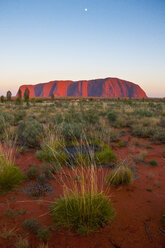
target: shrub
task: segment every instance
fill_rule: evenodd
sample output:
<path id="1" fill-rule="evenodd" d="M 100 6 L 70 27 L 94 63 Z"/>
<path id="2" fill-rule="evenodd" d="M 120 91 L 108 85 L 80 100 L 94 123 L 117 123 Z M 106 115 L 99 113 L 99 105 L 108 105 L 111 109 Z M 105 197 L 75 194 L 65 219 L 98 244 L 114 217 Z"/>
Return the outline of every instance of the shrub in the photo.
<path id="1" fill-rule="evenodd" d="M 110 111 L 110 112 L 107 113 L 107 117 L 110 123 L 111 122 L 115 122 L 117 120 L 118 116 L 119 115 L 115 112 Z"/>
<path id="2" fill-rule="evenodd" d="M 18 111 L 20 112 L 15 112 L 14 115 L 14 125 L 18 125 L 19 121 L 20 121 L 24 119 L 26 115 L 26 112 L 24 111 Z"/>
<path id="3" fill-rule="evenodd" d="M 16 241 L 15 246 L 17 248 L 28 248 L 29 246 L 29 244 L 28 239 L 24 238 L 20 236 L 19 236 Z"/>
<path id="4" fill-rule="evenodd" d="M 30 179 L 31 181 L 31 179 L 35 179 L 36 178 L 38 173 L 38 169 L 33 165 L 31 165 L 29 169 L 28 169 L 26 173 L 29 180 Z"/>
<path id="5" fill-rule="evenodd" d="M 96 124 L 99 120 L 99 115 L 98 115 L 96 110 L 87 110 L 89 111 L 85 111 L 83 114 L 83 120 L 88 123 L 92 124 Z"/>
<path id="6" fill-rule="evenodd" d="M 42 228 L 44 229 L 39 229 L 38 234 L 37 235 L 40 240 L 45 243 L 49 240 L 50 236 L 50 232 L 49 228 Z"/>
<path id="7" fill-rule="evenodd" d="M 18 130 L 18 137 L 19 141 L 23 143 L 23 145 L 27 145 L 29 147 L 33 147 L 38 146 L 43 135 L 43 128 L 41 124 L 38 121 L 34 120 L 29 120 L 25 122 L 24 121 L 20 121 L 19 123 Z"/>
<path id="8" fill-rule="evenodd" d="M 13 189 L 21 183 L 24 177 L 23 174 L 20 169 L 16 166 L 14 164 L 8 154 L 4 154 L 2 150 L 0 150 L 0 192 L 8 191 Z"/>
<path id="9" fill-rule="evenodd" d="M 134 115 L 138 115 L 142 117 L 151 117 L 154 115 L 152 113 L 146 110 L 136 110 L 135 112 L 134 110 Z"/>
<path id="10" fill-rule="evenodd" d="M 64 122 L 62 126 L 62 135 L 63 135 L 65 140 L 68 141 L 80 140 L 82 138 L 83 130 L 81 123 L 66 123 Z"/>
<path id="11" fill-rule="evenodd" d="M 87 234 L 91 232 L 95 231 L 100 227 L 102 227 L 113 219 L 115 214 L 114 210 L 108 198 L 102 193 L 86 193 L 83 195 L 79 193 L 78 195 L 72 194 L 64 197 L 56 201 L 51 207 L 52 214 L 52 218 L 56 226 L 72 229 L 73 228 L 77 230 L 81 234 Z"/>
<path id="12" fill-rule="evenodd" d="M 108 145 L 104 145 L 103 148 L 104 149 L 102 149 L 96 153 L 95 158 L 96 164 L 100 164 L 101 165 L 111 163 L 109 162 L 114 162 L 116 160 L 116 156 L 114 152 L 112 150 Z"/>
<path id="13" fill-rule="evenodd" d="M 86 167 L 86 166 L 90 165 L 91 162 L 90 157 L 82 153 L 78 153 L 74 158 L 74 165 L 78 166 L 82 166 Z"/>
<path id="14" fill-rule="evenodd" d="M 41 226 L 39 222 L 37 222 L 39 221 L 33 218 L 25 220 L 22 224 L 23 226 L 24 227 L 30 232 L 34 234 L 37 234 L 40 227 Z"/>
<path id="15" fill-rule="evenodd" d="M 165 229 L 165 214 L 164 214 L 161 219 L 162 224 Z"/>
<path id="16" fill-rule="evenodd" d="M 118 185 L 127 184 L 131 183 L 133 175 L 131 170 L 128 166 L 122 165 L 117 168 L 113 169 L 111 173 L 106 178 L 106 182 L 111 185 L 118 186 Z"/>
<path id="17" fill-rule="evenodd" d="M 152 140 L 159 141 L 163 142 L 164 144 L 165 140 L 165 128 L 157 127 L 155 130 L 155 131 L 152 137 Z"/>
<path id="18" fill-rule="evenodd" d="M 156 160 L 152 160 L 148 162 L 151 164 L 149 165 L 155 166 L 159 165 L 158 164 Z"/>

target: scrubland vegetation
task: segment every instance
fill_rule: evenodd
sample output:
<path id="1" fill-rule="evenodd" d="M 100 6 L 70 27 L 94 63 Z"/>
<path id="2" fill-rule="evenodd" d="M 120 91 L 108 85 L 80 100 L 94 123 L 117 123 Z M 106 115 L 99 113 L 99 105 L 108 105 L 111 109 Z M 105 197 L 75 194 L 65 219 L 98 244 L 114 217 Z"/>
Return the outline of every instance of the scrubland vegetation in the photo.
<path id="1" fill-rule="evenodd" d="M 147 159 L 154 146 L 159 146 L 164 159 L 165 147 L 165 99 L 159 99 L 59 99 L 46 100 L 42 99 L 29 99 L 27 94 L 23 102 L 21 92 L 17 100 L 11 100 L 9 92 L 7 101 L 1 97 L 0 110 L 0 198 L 6 197 L 11 194 L 16 195 L 22 194 L 24 206 L 30 201 L 32 207 L 42 209 L 41 214 L 30 217 L 26 212 L 20 212 L 9 208 L 8 218 L 16 218 L 21 215 L 22 221 L 18 227 L 1 227 L 1 237 L 4 241 L 9 239 L 17 248 L 30 247 L 29 235 L 35 235 L 38 247 L 49 247 L 49 242 L 52 238 L 55 231 L 66 229 L 72 232 L 76 232 L 81 235 L 88 235 L 92 232 L 99 231 L 104 227 L 112 224 L 118 216 L 118 212 L 115 208 L 111 191 L 125 187 L 132 188 L 138 177 L 137 173 L 139 166 L 153 170 L 159 167 L 159 161 L 153 157 Z M 40 216 L 46 216 L 50 218 L 52 224 L 40 223 Z M 34 162 L 30 160 L 28 165 L 24 166 L 32 154 Z M 22 235 L 21 230 L 27 231 L 27 237 Z M 155 181 L 154 186 L 158 188 L 160 182 Z M 149 187 L 143 190 L 152 193 Z M 161 220 L 164 226 L 164 214 Z M 155 177 L 150 175 L 149 180 Z M 21 202 L 20 196 L 18 202 Z M 46 208 L 42 206 L 46 204 Z"/>

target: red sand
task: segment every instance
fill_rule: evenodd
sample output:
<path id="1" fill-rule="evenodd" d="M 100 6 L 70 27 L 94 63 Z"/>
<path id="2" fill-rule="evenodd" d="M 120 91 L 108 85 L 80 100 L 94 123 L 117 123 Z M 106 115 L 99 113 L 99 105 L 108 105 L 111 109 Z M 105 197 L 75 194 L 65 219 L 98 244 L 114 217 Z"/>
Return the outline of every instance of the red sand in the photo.
<path id="1" fill-rule="evenodd" d="M 158 162 L 158 166 L 153 167 L 140 164 L 136 164 L 138 169 L 137 173 L 140 177 L 134 180 L 132 185 L 115 188 L 111 188 L 111 198 L 114 207 L 117 213 L 113 223 L 100 230 L 97 232 L 86 237 L 80 237 L 77 233 L 64 230 L 59 231 L 55 230 L 52 233 L 49 243 L 49 248 L 113 248 L 111 241 L 121 248 L 165 248 L 165 236 L 162 236 L 159 232 L 159 228 L 162 228 L 160 220 L 161 216 L 165 213 L 165 159 L 161 153 L 165 149 L 164 145 L 151 145 L 154 149 L 145 149 L 148 153 L 146 161 L 153 159 Z M 62 193 L 62 189 L 60 181 L 56 180 L 51 182 L 54 189 L 54 193 L 43 198 L 43 201 L 34 200 L 19 190 L 27 185 L 20 186 L 16 191 L 0 197 L 0 227 L 5 224 L 8 228 L 14 227 L 18 227 L 18 234 L 29 233 L 24 229 L 23 229 L 21 224 L 25 219 L 32 218 L 38 218 L 39 220 L 45 227 L 53 225 L 49 213 L 49 201 L 51 202 Z M 139 147 L 135 146 L 132 150 L 132 145 L 134 141 L 133 137 L 129 142 L 128 146 L 123 148 L 118 148 L 116 143 L 114 149 L 119 158 L 123 158 L 132 156 L 135 157 L 138 152 L 144 149 L 145 144 L 150 142 L 144 139 L 138 139 L 142 145 Z M 35 154 L 31 153 L 27 153 L 24 155 L 20 155 L 16 160 L 17 165 L 24 170 L 27 170 L 30 164 L 34 164 L 39 167 L 42 163 L 36 159 Z M 9 208 L 16 210 L 26 209 L 27 211 L 25 215 L 19 215 L 12 219 L 4 216 L 5 211 Z M 14 237 L 10 241 L 0 238 L 0 248 L 10 248 L 14 247 Z M 30 242 L 30 247 L 36 247 L 40 243 L 36 235 L 28 235 Z M 146 223 L 153 241 L 150 241 L 147 235 L 144 222 Z M 152 192 L 146 191 L 147 188 L 151 188 Z M 106 174 L 107 169 L 104 169 Z"/>

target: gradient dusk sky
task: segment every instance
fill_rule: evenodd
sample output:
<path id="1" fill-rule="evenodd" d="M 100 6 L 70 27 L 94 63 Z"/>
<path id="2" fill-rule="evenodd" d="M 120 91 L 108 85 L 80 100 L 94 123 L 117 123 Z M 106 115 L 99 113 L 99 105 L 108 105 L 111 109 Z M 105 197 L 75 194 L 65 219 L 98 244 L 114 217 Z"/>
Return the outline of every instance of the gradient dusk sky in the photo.
<path id="1" fill-rule="evenodd" d="M 0 0 L 0 95 L 5 94 L 9 88 L 14 96 L 21 84 L 33 84 L 55 80 L 71 80 L 92 79 L 110 77 L 116 77 L 137 83 L 144 89 L 148 96 L 157 97 L 165 97 L 165 0 Z"/>

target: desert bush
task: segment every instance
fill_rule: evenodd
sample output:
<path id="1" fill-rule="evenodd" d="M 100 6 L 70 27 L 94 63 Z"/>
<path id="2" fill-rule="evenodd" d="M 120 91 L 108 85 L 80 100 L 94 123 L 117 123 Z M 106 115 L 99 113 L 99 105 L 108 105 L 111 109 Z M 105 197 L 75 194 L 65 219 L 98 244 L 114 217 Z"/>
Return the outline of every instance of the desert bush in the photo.
<path id="1" fill-rule="evenodd" d="M 157 127 L 155 130 L 154 134 L 152 135 L 151 139 L 155 141 L 159 141 L 164 143 L 165 141 L 165 128 Z"/>
<path id="2" fill-rule="evenodd" d="M 132 114 L 137 115 L 141 117 L 151 117 L 154 115 L 152 113 L 147 110 L 143 109 L 145 110 L 138 110 L 134 111 L 134 113 Z"/>
<path id="3" fill-rule="evenodd" d="M 65 142 L 63 138 L 58 130 L 57 131 L 48 129 L 45 130 L 46 135 L 41 144 L 41 150 L 36 153 L 37 158 L 41 160 L 42 161 L 46 161 L 51 163 L 51 168 L 53 171 L 56 170 L 58 171 L 61 167 L 63 165 L 66 163 L 68 157 L 67 154 L 64 149 L 65 147 Z"/>
<path id="4" fill-rule="evenodd" d="M 29 169 L 28 169 L 26 173 L 29 180 L 30 179 L 31 180 L 32 179 L 36 179 L 36 178 L 38 174 L 38 169 L 33 165 L 31 165 Z"/>
<path id="5" fill-rule="evenodd" d="M 1 150 L 0 148 L 0 192 L 8 191 L 13 189 L 22 182 L 24 177 L 23 174 L 19 168 L 13 163 L 13 159 L 11 154 L 10 152 L 8 153 L 3 152 L 2 148 Z"/>
<path id="6" fill-rule="evenodd" d="M 23 120 L 25 118 L 26 114 L 26 112 L 24 111 L 18 111 L 14 113 L 14 125 L 18 125 L 19 121 Z"/>
<path id="7" fill-rule="evenodd" d="M 140 163 L 145 161 L 147 155 L 147 151 L 143 150 L 145 151 L 141 151 L 134 159 L 136 163 L 137 162 Z"/>
<path id="8" fill-rule="evenodd" d="M 35 147 L 39 145 L 41 140 L 43 136 L 43 128 L 41 124 L 36 120 L 29 120 L 25 122 L 24 121 L 20 121 L 19 124 L 17 131 L 18 135 L 18 140 L 25 145 L 29 147 Z"/>
<path id="9" fill-rule="evenodd" d="M 16 248 L 28 248 L 29 247 L 29 243 L 27 238 L 24 238 L 20 236 L 18 237 L 17 238 L 15 245 Z"/>
<path id="10" fill-rule="evenodd" d="M 161 118 L 160 121 L 160 126 L 164 128 L 165 128 L 165 118 Z"/>
<path id="11" fill-rule="evenodd" d="M 112 150 L 108 145 L 104 145 L 96 154 L 95 156 L 95 160 L 97 165 L 103 165 L 111 163 L 115 161 L 116 160 L 116 156 L 114 152 Z"/>
<path id="12" fill-rule="evenodd" d="M 116 121 L 118 117 L 118 113 L 113 111 L 109 111 L 107 114 L 107 117 L 110 123 L 113 122 L 115 122 Z"/>
<path id="13" fill-rule="evenodd" d="M 12 115 L 5 112 L 0 112 L 0 134 L 2 135 L 4 132 L 5 128 L 11 127 L 9 126 L 12 125 L 13 123 L 13 117 Z"/>
<path id="14" fill-rule="evenodd" d="M 66 123 L 64 122 L 61 127 L 62 135 L 63 135 L 65 140 L 66 140 L 66 142 L 74 140 L 80 140 L 82 138 L 83 134 L 83 128 L 81 123 Z"/>
<path id="15" fill-rule="evenodd" d="M 99 116 L 96 110 L 94 110 L 90 109 L 90 110 L 83 112 L 83 117 L 82 117 L 84 122 L 92 124 L 97 124 L 95 123 L 99 122 Z"/>
<path id="16" fill-rule="evenodd" d="M 91 164 L 91 160 L 89 156 L 82 153 L 78 153 L 74 158 L 74 165 L 77 166 L 84 166 L 85 167 L 90 165 Z"/>
<path id="17" fill-rule="evenodd" d="M 151 126 L 151 127 L 140 125 L 142 124 L 137 124 L 133 126 L 132 129 L 132 135 L 144 138 L 147 138 L 152 137 L 155 131 L 155 128 Z"/>
<path id="18" fill-rule="evenodd" d="M 10 228 L 9 228 L 5 225 L 2 229 L 1 227 L 0 237 L 4 239 L 9 239 L 15 237 L 17 234 L 18 229 L 16 227 Z"/>
<path id="19" fill-rule="evenodd" d="M 43 229 L 39 229 L 37 235 L 40 240 L 45 243 L 49 240 L 50 236 L 51 232 L 50 234 L 50 229 L 48 228 L 41 228 Z"/>
<path id="20" fill-rule="evenodd" d="M 164 214 L 161 219 L 162 224 L 165 229 L 165 214 Z"/>
<path id="21" fill-rule="evenodd" d="M 123 184 L 127 184 L 131 183 L 133 176 L 131 169 L 128 166 L 122 165 L 118 166 L 117 168 L 113 169 L 111 173 L 106 178 L 106 182 L 111 185 L 118 186 Z"/>
<path id="22" fill-rule="evenodd" d="M 58 200 L 51 206 L 52 216 L 53 222 L 54 220 L 55 225 L 66 228 L 72 229 L 76 229 L 79 234 L 86 234 L 97 230 L 97 228 L 105 226 L 109 222 L 113 220 L 115 213 L 113 208 L 108 198 L 102 193 L 85 193 L 84 195 L 78 194 L 76 195 L 72 194 L 64 197 Z"/>
<path id="23" fill-rule="evenodd" d="M 158 164 L 156 160 L 152 160 L 148 162 L 150 163 L 149 164 L 153 166 L 157 166 Z"/>
<path id="24" fill-rule="evenodd" d="M 39 220 L 37 220 L 33 218 L 25 220 L 22 224 L 23 226 L 24 227 L 30 232 L 34 234 L 37 234 L 39 229 L 41 225 L 38 221 Z"/>

